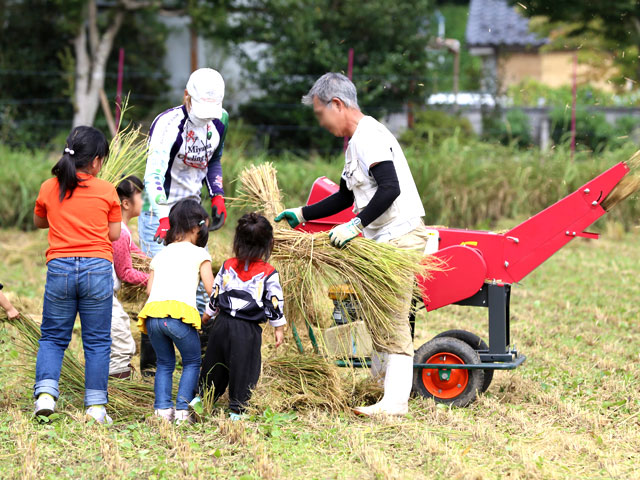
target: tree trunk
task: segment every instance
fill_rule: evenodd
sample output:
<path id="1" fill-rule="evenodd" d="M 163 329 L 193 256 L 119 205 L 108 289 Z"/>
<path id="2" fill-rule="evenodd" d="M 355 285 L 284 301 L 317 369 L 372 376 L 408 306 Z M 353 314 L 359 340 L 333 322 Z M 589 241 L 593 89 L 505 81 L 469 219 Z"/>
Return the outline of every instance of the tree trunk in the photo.
<path id="1" fill-rule="evenodd" d="M 110 24 L 106 31 L 100 36 L 97 21 L 97 8 L 95 0 L 89 0 L 84 21 L 80 27 L 74 42 L 74 47 L 76 58 L 76 74 L 74 108 L 73 127 L 80 125 L 92 125 L 99 107 L 99 97 L 100 91 L 104 86 L 107 60 L 112 49 L 114 40 L 121 26 L 125 12 L 121 10 L 116 11 Z"/>

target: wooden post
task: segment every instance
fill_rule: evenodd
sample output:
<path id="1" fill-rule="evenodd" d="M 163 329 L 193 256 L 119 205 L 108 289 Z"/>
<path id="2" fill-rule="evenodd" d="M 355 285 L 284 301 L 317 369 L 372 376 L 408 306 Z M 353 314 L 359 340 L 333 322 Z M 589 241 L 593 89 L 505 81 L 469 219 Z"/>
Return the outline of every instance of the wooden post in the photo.
<path id="1" fill-rule="evenodd" d="M 459 49 L 454 51 L 454 60 L 453 79 L 454 101 L 454 113 L 458 113 L 458 105 L 459 83 L 459 77 L 460 57 L 460 53 Z"/>
<path id="2" fill-rule="evenodd" d="M 108 100 L 105 91 L 101 88 L 99 91 L 99 97 L 100 101 L 107 123 L 110 132 L 113 137 L 117 134 L 116 127 L 110 108 Z"/>
<path id="3" fill-rule="evenodd" d="M 407 128 L 411 130 L 414 126 L 414 113 L 413 102 L 409 101 L 407 105 Z M 412 79 L 410 82 L 410 93 L 413 94 L 415 90 L 415 80 Z"/>
<path id="4" fill-rule="evenodd" d="M 350 80 L 352 80 L 353 70 L 354 53 L 354 49 L 350 48 L 348 52 L 348 64 L 347 75 Z M 346 152 L 348 145 L 349 139 L 346 137 L 344 137 L 343 146 L 343 151 Z"/>
<path id="5" fill-rule="evenodd" d="M 573 74 L 572 97 L 571 126 L 571 144 L 570 148 L 571 154 L 571 159 L 572 161 L 575 153 L 576 143 L 576 108 L 577 86 L 577 51 L 573 58 Z"/>
<path id="6" fill-rule="evenodd" d="M 124 57 L 124 49 L 120 47 L 119 52 L 119 59 L 118 66 L 117 83 L 116 106 L 115 123 L 116 133 L 119 129 L 121 120 L 122 90 L 123 79 Z"/>
<path id="7" fill-rule="evenodd" d="M 195 29 L 192 24 L 190 28 L 190 67 L 192 72 L 198 69 L 198 38 Z"/>

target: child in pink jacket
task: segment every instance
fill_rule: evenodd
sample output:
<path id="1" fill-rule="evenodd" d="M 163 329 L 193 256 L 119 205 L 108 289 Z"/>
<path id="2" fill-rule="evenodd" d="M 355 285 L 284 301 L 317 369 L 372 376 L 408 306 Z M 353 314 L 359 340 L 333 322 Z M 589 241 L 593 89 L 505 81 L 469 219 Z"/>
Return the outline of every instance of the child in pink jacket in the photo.
<path id="1" fill-rule="evenodd" d="M 109 372 L 110 376 L 120 378 L 129 378 L 131 374 L 131 359 L 136 351 L 136 345 L 131 332 L 129 316 L 117 298 L 117 292 L 123 282 L 136 285 L 146 285 L 149 275 L 133 268 L 131 254 L 134 253 L 144 256 L 139 247 L 134 243 L 127 224 L 132 219 L 138 216 L 141 212 L 143 183 L 137 176 L 130 176 L 121 181 L 117 188 L 117 192 L 121 202 L 122 220 L 121 237 L 113 244 L 114 288 L 111 331 L 112 340 Z"/>

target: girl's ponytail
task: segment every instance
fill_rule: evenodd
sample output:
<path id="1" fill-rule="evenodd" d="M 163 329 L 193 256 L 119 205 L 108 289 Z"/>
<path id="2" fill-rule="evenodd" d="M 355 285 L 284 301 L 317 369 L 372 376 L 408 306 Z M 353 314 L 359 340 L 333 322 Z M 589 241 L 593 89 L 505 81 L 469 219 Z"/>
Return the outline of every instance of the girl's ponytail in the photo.
<path id="1" fill-rule="evenodd" d="M 73 150 L 66 147 L 65 151 L 59 161 L 54 166 L 51 171 L 53 175 L 57 177 L 59 185 L 59 198 L 62 203 L 68 191 L 69 193 L 69 198 L 78 185 L 78 179 L 76 169 L 76 164 L 72 158 L 72 154 Z"/>
<path id="2" fill-rule="evenodd" d="M 59 187 L 59 196 L 61 203 L 65 197 L 71 198 L 74 190 L 79 187 L 82 180 L 77 177 L 77 170 L 85 167 L 89 164 L 97 157 L 103 159 L 108 155 L 109 150 L 109 146 L 103 133 L 92 127 L 84 126 L 80 126 L 73 129 L 67 138 L 66 145 L 62 156 L 50 172 L 58 179 Z"/>
<path id="3" fill-rule="evenodd" d="M 207 247 L 209 233 L 207 223 L 208 215 L 205 209 L 196 201 L 192 199 L 183 199 L 175 204 L 171 209 L 169 215 L 170 228 L 167 233 L 164 244 L 168 245 L 177 241 L 197 226 L 198 228 L 198 233 L 196 241 L 196 245 L 203 248 Z"/>

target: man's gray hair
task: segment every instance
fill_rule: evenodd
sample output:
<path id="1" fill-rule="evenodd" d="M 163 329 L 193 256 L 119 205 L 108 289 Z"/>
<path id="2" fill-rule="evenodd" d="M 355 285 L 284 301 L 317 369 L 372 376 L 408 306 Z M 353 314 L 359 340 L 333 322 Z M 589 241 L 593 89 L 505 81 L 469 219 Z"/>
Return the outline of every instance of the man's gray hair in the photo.
<path id="1" fill-rule="evenodd" d="M 306 105 L 312 105 L 314 96 L 324 103 L 329 103 L 334 98 L 338 98 L 349 108 L 354 108 L 359 110 L 356 88 L 352 81 L 344 75 L 339 73 L 330 72 L 325 74 L 317 80 L 307 94 L 302 97 L 302 103 Z"/>

